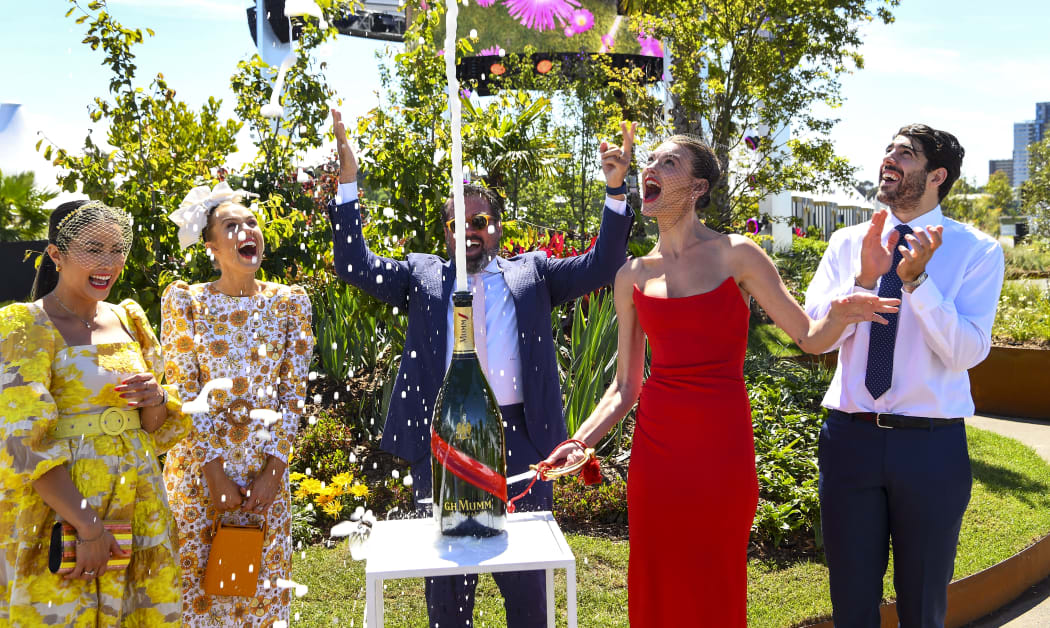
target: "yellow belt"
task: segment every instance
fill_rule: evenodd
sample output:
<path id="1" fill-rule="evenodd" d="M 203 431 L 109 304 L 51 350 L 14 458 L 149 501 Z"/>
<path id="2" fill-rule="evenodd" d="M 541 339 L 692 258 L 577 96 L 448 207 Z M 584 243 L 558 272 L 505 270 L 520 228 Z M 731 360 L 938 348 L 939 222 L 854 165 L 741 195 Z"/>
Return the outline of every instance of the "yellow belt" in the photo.
<path id="1" fill-rule="evenodd" d="M 111 407 L 99 412 L 60 416 L 50 432 L 52 438 L 74 438 L 82 436 L 93 436 L 103 434 L 114 436 L 129 430 L 141 428 L 139 409 L 131 409 Z"/>

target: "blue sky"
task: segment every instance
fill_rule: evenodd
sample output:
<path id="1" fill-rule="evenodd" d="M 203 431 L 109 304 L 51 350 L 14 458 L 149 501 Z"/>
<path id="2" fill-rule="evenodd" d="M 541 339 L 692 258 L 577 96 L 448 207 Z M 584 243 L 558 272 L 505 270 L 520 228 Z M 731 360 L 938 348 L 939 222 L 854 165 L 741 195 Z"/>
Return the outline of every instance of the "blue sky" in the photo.
<path id="1" fill-rule="evenodd" d="M 1050 38 L 1046 30 L 1050 12 L 1045 0 L 1018 0 L 996 3 L 973 0 L 903 0 L 894 25 L 871 24 L 863 27 L 865 69 L 843 79 L 844 106 L 833 114 L 842 119 L 832 135 L 839 152 L 861 167 L 859 178 L 875 180 L 880 154 L 896 127 L 918 120 L 954 132 L 968 151 L 962 173 L 982 184 L 987 180 L 987 160 L 1012 156 L 1012 123 L 1033 118 L 1035 101 L 1050 101 Z M 0 23 L 0 58 L 4 58 L 0 102 L 22 103 L 27 126 L 43 132 L 63 147 L 79 146 L 88 127 L 87 107 L 95 95 L 106 93 L 109 72 L 100 65 L 103 56 L 80 44 L 85 29 L 62 17 L 70 5 L 60 0 L 38 0 L 9 4 Z M 156 36 L 137 48 L 140 79 L 144 81 L 160 70 L 183 101 L 197 107 L 211 94 L 224 99 L 224 113 L 232 117 L 233 98 L 228 83 L 237 62 L 254 52 L 244 12 L 250 0 L 109 0 L 110 10 L 125 26 L 154 29 Z M 360 115 L 376 104 L 379 85 L 375 52 L 394 50 L 398 45 L 341 36 L 321 54 L 329 63 L 328 80 L 343 101 L 344 116 Z M 0 168 L 12 169 L 12 163 L 38 170 L 38 178 L 49 183 L 52 173 L 42 158 L 31 153 L 35 138 L 25 146 L 0 146 Z"/>

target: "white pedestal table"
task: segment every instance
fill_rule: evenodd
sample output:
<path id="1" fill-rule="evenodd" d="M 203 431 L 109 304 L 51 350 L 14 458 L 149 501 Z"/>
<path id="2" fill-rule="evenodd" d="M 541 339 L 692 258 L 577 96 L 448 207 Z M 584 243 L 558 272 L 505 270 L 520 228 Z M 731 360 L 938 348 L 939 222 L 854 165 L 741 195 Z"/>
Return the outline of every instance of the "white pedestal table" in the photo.
<path id="1" fill-rule="evenodd" d="M 365 621 L 367 628 L 383 627 L 384 580 L 543 569 L 546 573 L 547 619 L 549 628 L 555 627 L 554 569 L 566 569 L 566 579 L 568 628 L 577 628 L 575 558 L 551 513 L 544 511 L 509 514 L 504 533 L 490 538 L 452 537 L 440 535 L 434 518 L 377 521 L 364 548 L 366 561 L 366 590 Z"/>

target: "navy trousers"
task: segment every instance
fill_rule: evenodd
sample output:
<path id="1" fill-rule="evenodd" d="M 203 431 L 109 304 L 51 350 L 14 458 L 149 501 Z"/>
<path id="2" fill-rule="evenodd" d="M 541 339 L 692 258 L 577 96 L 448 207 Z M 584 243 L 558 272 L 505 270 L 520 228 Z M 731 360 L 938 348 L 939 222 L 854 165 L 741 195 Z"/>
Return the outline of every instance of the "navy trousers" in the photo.
<path id="1" fill-rule="evenodd" d="M 838 628 L 879 628 L 880 619 L 879 607 L 883 591 L 882 580 L 887 567 L 890 538 L 894 557 L 894 582 L 901 628 L 943 628 L 946 610 L 946 590 L 952 576 L 960 527 L 970 497 L 972 478 L 964 425 L 960 423 L 928 429 L 885 429 L 832 412 L 822 428 L 819 444 L 819 488 L 823 537 L 829 572 L 834 625 Z"/>
<path id="2" fill-rule="evenodd" d="M 541 570 L 516 572 L 504 572 L 492 574 L 503 596 L 508 628 L 532 628 L 545 626 L 547 613 L 545 572 Z M 425 589 L 430 627 L 464 627 L 473 625 L 474 597 L 478 576 L 468 575 L 425 578 Z M 546 458 L 550 452 L 539 452 L 528 438 L 522 403 L 500 407 L 505 425 L 508 476 L 527 471 L 528 466 Z M 429 505 L 420 505 L 419 500 L 432 497 L 431 461 L 429 457 L 412 466 L 414 494 L 419 515 L 431 516 Z M 518 511 L 553 510 L 553 492 L 552 483 L 537 481 L 529 494 L 514 504 Z M 527 481 L 508 486 L 508 495 L 513 497 L 527 486 Z"/>

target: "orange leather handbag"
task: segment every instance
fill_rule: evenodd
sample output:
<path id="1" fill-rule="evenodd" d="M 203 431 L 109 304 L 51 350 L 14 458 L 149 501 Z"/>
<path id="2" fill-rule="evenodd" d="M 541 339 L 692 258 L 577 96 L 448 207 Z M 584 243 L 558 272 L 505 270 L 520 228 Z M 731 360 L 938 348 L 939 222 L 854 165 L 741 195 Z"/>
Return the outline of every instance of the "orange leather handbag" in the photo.
<path id="1" fill-rule="evenodd" d="M 204 593 L 209 595 L 254 597 L 258 586 L 264 540 L 267 528 L 265 518 L 259 526 L 226 524 L 220 516 L 214 523 L 210 552 L 204 574 L 203 585 Z"/>

